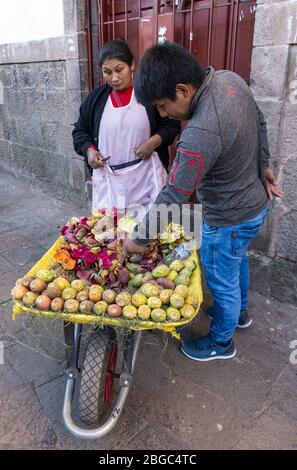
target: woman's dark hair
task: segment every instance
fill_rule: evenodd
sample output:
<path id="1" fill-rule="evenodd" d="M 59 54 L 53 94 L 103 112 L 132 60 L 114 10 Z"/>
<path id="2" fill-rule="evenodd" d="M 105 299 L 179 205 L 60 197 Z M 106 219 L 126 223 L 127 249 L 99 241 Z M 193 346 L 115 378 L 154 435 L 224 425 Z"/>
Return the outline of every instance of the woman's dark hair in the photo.
<path id="1" fill-rule="evenodd" d="M 107 59 L 117 59 L 131 66 L 133 62 L 134 58 L 132 53 L 126 41 L 122 38 L 118 38 L 113 41 L 104 44 L 99 53 L 99 64 L 101 68 L 103 64 Z"/>
<path id="2" fill-rule="evenodd" d="M 205 77 L 204 70 L 189 52 L 183 47 L 175 43 L 165 42 L 164 43 L 153 46 L 144 54 L 137 71 L 134 81 L 134 89 L 137 100 L 143 105 L 147 105 L 159 99 L 168 98 L 172 100 L 176 100 L 176 91 L 175 89 L 177 84 L 190 84 L 198 88 L 200 87 Z"/>

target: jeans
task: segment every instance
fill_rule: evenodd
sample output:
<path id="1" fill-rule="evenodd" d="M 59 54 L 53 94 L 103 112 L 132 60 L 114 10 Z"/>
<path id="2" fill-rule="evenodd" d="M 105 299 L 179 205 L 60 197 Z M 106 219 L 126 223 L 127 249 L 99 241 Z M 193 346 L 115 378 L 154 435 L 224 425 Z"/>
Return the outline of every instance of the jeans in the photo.
<path id="1" fill-rule="evenodd" d="M 249 284 L 249 262 L 247 254 L 247 249 L 251 240 L 258 234 L 269 210 L 268 205 L 255 216 L 241 223 L 235 225 L 224 227 L 211 226 L 203 222 L 202 231 L 201 260 L 203 267 L 207 286 L 210 290 L 214 301 L 214 305 L 212 309 L 212 314 L 213 318 L 210 329 L 210 335 L 213 341 L 218 342 L 227 342 L 231 340 L 239 319 L 240 311 L 247 309 Z"/>

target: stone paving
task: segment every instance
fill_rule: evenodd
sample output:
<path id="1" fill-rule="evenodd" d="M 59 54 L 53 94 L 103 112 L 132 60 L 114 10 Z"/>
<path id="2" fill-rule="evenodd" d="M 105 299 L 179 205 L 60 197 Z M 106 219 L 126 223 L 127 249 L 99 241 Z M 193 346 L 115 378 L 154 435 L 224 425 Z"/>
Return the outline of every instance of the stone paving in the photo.
<path id="1" fill-rule="evenodd" d="M 123 413 L 115 429 L 101 440 L 89 442 L 77 440 L 64 429 L 61 416 L 65 383 L 64 350 L 60 325 L 55 322 L 20 317 L 14 323 L 11 319 L 11 289 L 16 279 L 26 273 L 58 236 L 58 227 L 64 224 L 70 215 L 82 215 L 81 209 L 50 197 L 4 173 L 1 177 L 0 192 L 0 343 L 4 348 L 4 364 L 0 366 L 0 449 L 96 449 L 100 450 L 215 449 L 297 449 L 297 409 L 296 404 L 297 364 L 290 364 L 291 342 L 297 339 L 297 308 L 250 292 L 250 312 L 254 322 L 249 329 L 236 332 L 235 339 L 238 354 L 233 360 L 197 363 L 182 356 L 177 341 L 158 332 L 144 333 L 142 339 L 131 390 Z M 209 322 L 204 313 L 206 302 L 191 329 L 185 331 L 185 336 L 202 335 L 208 330 Z"/>

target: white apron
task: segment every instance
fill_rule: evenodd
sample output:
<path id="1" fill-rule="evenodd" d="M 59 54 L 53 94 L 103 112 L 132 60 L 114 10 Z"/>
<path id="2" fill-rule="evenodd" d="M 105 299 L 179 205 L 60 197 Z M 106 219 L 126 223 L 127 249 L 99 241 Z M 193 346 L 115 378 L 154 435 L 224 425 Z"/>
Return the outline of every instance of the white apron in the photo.
<path id="1" fill-rule="evenodd" d="M 109 167 L 129 162 L 138 159 L 133 150 L 150 137 L 150 125 L 145 108 L 137 102 L 133 91 L 130 103 L 126 106 L 115 108 L 112 104 L 110 95 L 105 106 L 100 124 L 98 140 L 98 148 L 103 157 L 111 157 L 103 168 L 93 170 L 93 194 L 92 209 L 99 209 L 116 207 L 120 212 L 135 216 L 140 221 L 153 203 L 161 189 L 166 183 L 166 172 L 156 152 L 154 152 L 150 158 L 130 167 L 114 170 Z"/>

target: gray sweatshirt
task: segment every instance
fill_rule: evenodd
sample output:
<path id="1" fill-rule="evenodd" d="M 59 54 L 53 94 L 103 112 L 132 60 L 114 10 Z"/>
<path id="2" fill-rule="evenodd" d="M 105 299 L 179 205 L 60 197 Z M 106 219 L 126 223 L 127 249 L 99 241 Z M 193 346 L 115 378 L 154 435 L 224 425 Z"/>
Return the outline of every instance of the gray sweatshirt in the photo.
<path id="1" fill-rule="evenodd" d="M 192 101 L 191 115 L 177 145 L 177 154 L 170 171 L 166 185 L 157 196 L 155 205 L 186 204 L 195 190 L 202 205 L 203 220 L 208 224 L 214 226 L 227 226 L 239 223 L 254 216 L 267 204 L 267 195 L 261 180 L 262 170 L 268 167 L 269 153 L 265 120 L 253 97 L 251 90 L 241 77 L 231 71 L 216 71 L 210 67 L 206 70 L 207 78 L 197 92 Z M 151 218 L 156 217 L 157 209 L 154 205 L 137 229 L 136 243 L 143 244 L 149 241 L 147 229 Z M 165 228 L 159 219 L 159 232 Z"/>

